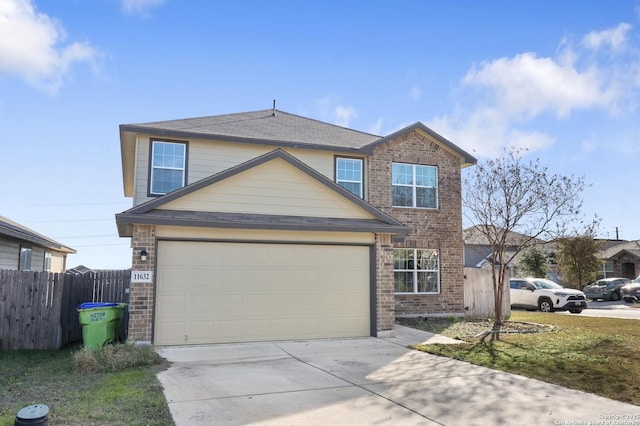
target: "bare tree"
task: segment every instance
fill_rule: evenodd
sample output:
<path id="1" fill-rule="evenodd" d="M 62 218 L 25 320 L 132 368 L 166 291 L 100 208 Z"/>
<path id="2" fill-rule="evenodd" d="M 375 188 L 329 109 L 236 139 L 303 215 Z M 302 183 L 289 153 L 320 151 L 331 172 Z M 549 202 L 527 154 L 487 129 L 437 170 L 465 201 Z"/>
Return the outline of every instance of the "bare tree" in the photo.
<path id="1" fill-rule="evenodd" d="M 584 179 L 552 174 L 538 161 L 525 161 L 523 157 L 525 151 L 513 148 L 502 152 L 502 156 L 478 165 L 472 169 L 463 181 L 464 192 L 463 197 L 464 215 L 484 237 L 490 248 L 495 309 L 493 335 L 497 335 L 504 321 L 503 305 L 503 297 L 509 264 L 519 253 L 538 243 L 542 239 L 548 240 L 563 234 L 569 224 L 578 218 L 582 204 L 581 193 L 584 188 Z M 509 237 L 514 231 L 524 236 L 515 249 L 505 250 L 510 244 Z"/>

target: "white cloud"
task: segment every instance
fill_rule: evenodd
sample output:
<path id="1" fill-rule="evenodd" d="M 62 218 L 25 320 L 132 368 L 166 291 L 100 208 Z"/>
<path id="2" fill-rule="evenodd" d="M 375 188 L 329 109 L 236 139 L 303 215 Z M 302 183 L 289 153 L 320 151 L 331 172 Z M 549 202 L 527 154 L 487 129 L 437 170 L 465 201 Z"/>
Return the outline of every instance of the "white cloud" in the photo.
<path id="1" fill-rule="evenodd" d="M 95 66 L 98 53 L 88 42 L 73 42 L 69 44 L 62 44 L 66 38 L 65 30 L 58 21 L 42 13 L 38 13 L 31 0 L 3 0 L 0 5 L 0 73 L 18 76 L 34 86 L 52 93 L 56 92 L 62 84 L 71 66 L 75 63 L 88 63 Z"/>
<path id="2" fill-rule="evenodd" d="M 351 120 L 357 117 L 357 111 L 351 106 L 342 105 L 338 98 L 334 95 L 330 94 L 323 98 L 316 100 L 316 103 L 320 111 L 321 119 L 328 121 L 340 126 L 349 127 Z"/>
<path id="3" fill-rule="evenodd" d="M 427 124 L 440 134 L 474 155 L 480 157 L 494 157 L 499 155 L 502 147 L 507 146 L 511 147 L 526 148 L 531 151 L 541 149 L 552 145 L 555 141 L 553 137 L 544 133 L 513 128 L 499 110 L 488 108 L 474 111 L 470 114 L 466 114 L 464 119 L 445 116 L 438 117 Z"/>
<path id="4" fill-rule="evenodd" d="M 126 14 L 135 15 L 146 15 L 152 7 L 156 7 L 164 3 L 167 0 L 121 0 L 122 9 Z"/>
<path id="5" fill-rule="evenodd" d="M 629 23 L 620 23 L 617 27 L 607 30 L 589 32 L 583 39 L 584 45 L 593 50 L 597 50 L 604 46 L 608 46 L 614 51 L 623 49 L 626 45 L 627 41 L 627 34 L 632 27 Z"/>
<path id="6" fill-rule="evenodd" d="M 336 106 L 333 111 L 333 116 L 335 124 L 345 127 L 349 127 L 350 121 L 357 116 L 355 109 L 351 107 L 340 106 Z"/>
<path id="7" fill-rule="evenodd" d="M 382 127 L 384 123 L 384 119 L 383 118 L 379 118 L 368 128 L 367 132 L 374 135 L 380 135 L 382 131 Z"/>
<path id="8" fill-rule="evenodd" d="M 409 95 L 411 99 L 416 100 L 416 101 L 420 99 L 422 94 L 422 90 L 418 87 L 417 86 L 413 86 L 410 90 L 410 91 Z"/>
<path id="9" fill-rule="evenodd" d="M 632 111 L 636 107 L 640 85 L 640 57 L 637 46 L 629 46 L 631 25 L 621 24 L 609 30 L 588 33 L 578 45 L 569 39 L 562 39 L 556 57 L 541 57 L 531 52 L 486 61 L 472 67 L 461 80 L 456 92 L 460 97 L 458 108 L 451 114 L 435 118 L 430 124 L 439 133 L 479 156 L 494 156 L 504 147 L 511 146 L 527 148 L 531 151 L 547 147 L 555 143 L 555 136 L 527 128 L 535 120 L 542 117 L 568 120 L 573 113 L 580 110 L 600 110 L 612 116 Z M 584 146 L 584 153 L 588 152 L 589 146 Z"/>
<path id="10" fill-rule="evenodd" d="M 563 65 L 551 58 L 539 58 L 533 53 L 523 53 L 511 58 L 502 58 L 484 63 L 469 72 L 462 80 L 464 84 L 488 90 L 496 105 L 514 120 L 527 120 L 549 110 L 560 117 L 565 117 L 574 109 L 587 108 L 608 103 L 611 96 L 607 91 L 602 77 L 597 69 L 591 67 L 584 70 L 579 70 L 573 66 Z"/>

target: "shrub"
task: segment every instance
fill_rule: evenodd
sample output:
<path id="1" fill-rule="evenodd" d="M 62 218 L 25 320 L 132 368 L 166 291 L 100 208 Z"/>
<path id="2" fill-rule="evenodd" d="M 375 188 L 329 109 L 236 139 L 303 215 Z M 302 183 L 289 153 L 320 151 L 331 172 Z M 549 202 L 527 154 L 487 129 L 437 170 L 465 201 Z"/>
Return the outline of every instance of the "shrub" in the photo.
<path id="1" fill-rule="evenodd" d="M 100 349 L 88 349 L 84 348 L 74 354 L 73 359 L 74 370 L 78 372 L 87 373 L 110 371 L 118 371 L 133 367 L 145 367 L 162 364 L 166 360 L 155 352 L 154 348 L 150 345 L 136 345 L 123 343 L 125 344 L 121 344 L 107 345 Z"/>

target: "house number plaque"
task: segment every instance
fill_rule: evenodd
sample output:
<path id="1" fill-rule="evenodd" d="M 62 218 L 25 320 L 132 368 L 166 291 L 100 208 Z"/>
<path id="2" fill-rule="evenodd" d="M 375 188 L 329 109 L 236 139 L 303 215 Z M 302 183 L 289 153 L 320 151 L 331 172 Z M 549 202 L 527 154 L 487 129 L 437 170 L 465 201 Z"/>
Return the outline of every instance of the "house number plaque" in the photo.
<path id="1" fill-rule="evenodd" d="M 153 275 L 152 271 L 132 271 L 131 274 L 131 283 L 152 283 L 153 281 Z"/>

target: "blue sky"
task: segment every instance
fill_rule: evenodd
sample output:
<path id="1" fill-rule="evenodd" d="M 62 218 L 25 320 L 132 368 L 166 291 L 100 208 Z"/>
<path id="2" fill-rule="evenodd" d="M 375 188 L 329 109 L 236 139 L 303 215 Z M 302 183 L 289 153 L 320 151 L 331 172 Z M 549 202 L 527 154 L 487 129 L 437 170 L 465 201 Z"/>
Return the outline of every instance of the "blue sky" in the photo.
<path id="1" fill-rule="evenodd" d="M 480 159 L 495 157 L 502 146 L 528 147 L 530 157 L 539 159 L 551 172 L 585 177 L 584 214 L 602 217 L 601 237 L 627 239 L 639 239 L 637 172 L 640 155 L 640 2 L 635 0 L 409 1 L 242 1 L 224 2 L 161 0 L 0 0 L 0 129 L 3 139 L 0 154 L 0 214 L 78 250 L 68 261 L 69 268 L 81 264 L 94 268 L 125 268 L 130 266 L 129 240 L 117 238 L 114 215 L 131 207 L 131 200 L 123 197 L 118 126 L 124 124 L 268 109 L 276 98 L 278 109 L 383 136 L 419 120 Z"/>

